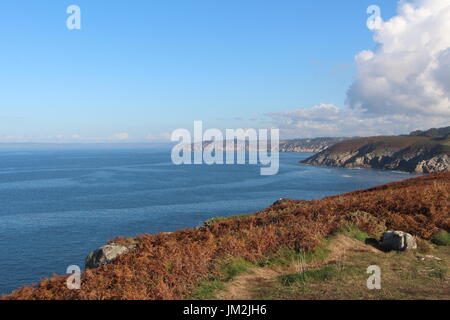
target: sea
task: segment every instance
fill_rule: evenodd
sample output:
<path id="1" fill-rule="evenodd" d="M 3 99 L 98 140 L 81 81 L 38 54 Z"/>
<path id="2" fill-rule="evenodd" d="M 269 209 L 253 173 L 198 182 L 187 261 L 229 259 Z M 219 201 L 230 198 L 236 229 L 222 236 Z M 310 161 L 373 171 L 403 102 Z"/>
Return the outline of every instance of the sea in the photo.
<path id="1" fill-rule="evenodd" d="M 84 269 L 84 259 L 88 253 L 117 236 L 136 236 L 140 234 L 166 232 L 198 226 L 210 218 L 254 213 L 267 207 L 280 198 L 307 199 L 316 199 L 413 177 L 413 174 L 365 169 L 346 169 L 300 165 L 299 161 L 312 155 L 307 153 L 281 153 L 279 174 L 271 176 L 261 176 L 259 165 L 174 165 L 171 160 L 171 150 L 167 147 L 150 148 L 136 147 L 91 148 L 77 147 L 73 148 L 38 148 L 0 149 L 0 294 L 6 294 L 21 286 L 30 285 L 54 274 L 65 274 L 69 265 L 77 265 Z"/>

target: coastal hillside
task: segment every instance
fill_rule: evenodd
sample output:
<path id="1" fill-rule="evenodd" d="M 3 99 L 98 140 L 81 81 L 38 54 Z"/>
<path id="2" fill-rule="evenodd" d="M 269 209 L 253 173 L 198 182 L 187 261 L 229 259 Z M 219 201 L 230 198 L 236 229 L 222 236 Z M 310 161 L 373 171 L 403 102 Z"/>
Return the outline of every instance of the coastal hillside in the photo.
<path id="1" fill-rule="evenodd" d="M 297 152 L 316 153 L 321 152 L 325 150 L 331 146 L 345 140 L 349 138 L 336 138 L 330 137 L 332 138 L 325 138 L 303 139 L 297 139 L 280 141 L 280 145 L 279 150 L 281 152 Z"/>
<path id="2" fill-rule="evenodd" d="M 421 173 L 436 173 L 450 171 L 450 127 L 437 129 L 431 129 L 427 131 L 417 131 L 405 136 L 383 136 L 351 139 L 338 143 L 323 151 L 303 161 L 304 164 L 318 165 L 351 168 L 371 168 L 389 170 L 396 170 Z"/>
<path id="3" fill-rule="evenodd" d="M 434 248 L 435 244 L 446 246 L 449 242 L 450 220 L 450 172 L 429 175 L 368 189 L 311 201 L 285 199 L 256 214 L 227 218 L 218 218 L 208 221 L 201 227 L 154 235 L 143 235 L 136 238 L 116 238 L 113 243 L 134 248 L 106 265 L 84 271 L 80 290 L 69 290 L 66 286 L 67 276 L 57 276 L 43 280 L 38 284 L 19 289 L 2 299 L 165 299 L 208 298 L 208 292 L 220 290 L 223 297 L 230 297 L 230 291 L 223 284 L 239 280 L 237 276 L 252 266 L 265 267 L 271 264 L 281 264 L 291 257 L 303 257 L 307 263 L 312 258 L 322 257 L 323 263 L 327 261 L 324 255 L 324 241 L 341 233 L 346 237 L 354 235 L 361 239 L 378 238 L 385 230 L 400 230 L 416 236 L 421 249 L 425 251 L 427 246 L 432 246 L 431 252 L 445 256 L 446 252 Z M 441 290 L 448 289 L 448 274 L 444 264 L 431 262 L 424 267 L 427 274 L 433 274 L 439 283 L 432 281 L 422 283 L 422 294 L 428 290 L 434 290 L 433 296 L 445 297 Z M 405 267 L 412 263 L 412 256 L 383 256 L 383 260 L 388 258 L 394 264 L 388 276 L 401 278 L 401 259 L 405 259 Z M 330 241 L 346 248 L 351 246 L 367 255 L 371 250 L 366 247 L 358 249 L 362 244 L 354 245 L 343 237 Z M 407 285 L 412 278 L 406 274 L 398 289 L 400 297 L 409 297 L 411 286 Z M 280 278 L 282 283 L 293 284 L 303 276 L 286 275 Z M 297 299 L 320 296 L 320 285 L 314 294 L 303 295 L 301 290 L 294 296 L 288 296 Z M 365 282 L 357 284 L 350 278 L 343 278 L 346 286 L 365 286 Z M 392 293 L 388 291 L 370 298 L 392 298 Z M 320 281 L 321 277 L 308 272 L 308 276 Z M 369 256 L 364 256 L 368 263 L 374 260 Z M 289 293 L 278 291 L 279 295 L 285 297 Z M 340 270 L 348 267 L 343 264 L 338 264 Z M 366 274 L 365 267 L 356 272 Z M 298 273 L 302 275 L 306 270 L 302 269 Z M 319 272 L 326 275 L 330 270 Z M 336 295 L 340 292 L 332 288 Z"/>

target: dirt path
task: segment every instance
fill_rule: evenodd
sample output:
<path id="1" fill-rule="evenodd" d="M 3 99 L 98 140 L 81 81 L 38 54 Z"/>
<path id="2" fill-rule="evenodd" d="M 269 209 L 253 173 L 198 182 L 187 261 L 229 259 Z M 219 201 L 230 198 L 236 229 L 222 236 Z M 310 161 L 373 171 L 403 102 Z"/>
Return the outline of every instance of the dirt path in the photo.
<path id="1" fill-rule="evenodd" d="M 326 265 L 342 263 L 351 252 L 369 252 L 380 255 L 380 251 L 355 239 L 342 235 L 337 235 L 329 244 L 327 248 L 330 252 L 326 259 L 322 261 L 309 264 L 304 264 L 299 261 L 293 262 L 290 266 L 282 268 L 280 267 L 273 267 L 255 268 L 247 273 L 239 275 L 233 280 L 227 284 L 225 289 L 216 295 L 217 299 L 228 300 L 251 300 L 255 295 L 259 288 L 269 288 L 275 285 L 277 277 L 284 274 L 297 273 L 303 272 L 310 269 L 320 268 Z"/>

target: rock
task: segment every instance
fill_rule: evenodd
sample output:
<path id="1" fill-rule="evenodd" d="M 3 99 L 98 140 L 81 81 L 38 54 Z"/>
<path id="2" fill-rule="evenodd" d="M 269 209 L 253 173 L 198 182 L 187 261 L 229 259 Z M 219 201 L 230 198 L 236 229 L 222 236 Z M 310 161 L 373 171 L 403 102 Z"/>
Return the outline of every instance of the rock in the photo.
<path id="1" fill-rule="evenodd" d="M 444 155 L 439 155 L 427 160 L 424 160 L 418 163 L 416 167 L 415 171 L 421 173 L 438 173 L 443 172 L 450 171 L 450 157 L 446 154 L 442 154 Z"/>
<path id="2" fill-rule="evenodd" d="M 274 202 L 272 206 L 273 206 L 289 203 L 293 201 L 294 201 L 294 200 L 287 198 L 280 198 L 280 199 Z"/>
<path id="3" fill-rule="evenodd" d="M 432 255 L 427 255 L 423 256 L 417 256 L 417 258 L 421 261 L 441 261 L 443 260 L 439 258 Z"/>
<path id="4" fill-rule="evenodd" d="M 389 251 L 393 250 L 398 251 L 403 251 L 408 250 L 417 249 L 417 244 L 415 238 L 411 234 L 400 231 L 389 231 L 384 233 L 380 242 L 380 247 L 384 250 Z"/>
<path id="5" fill-rule="evenodd" d="M 127 246 L 112 243 L 101 247 L 92 252 L 86 257 L 85 262 L 85 268 L 90 269 L 99 267 L 102 265 L 107 264 L 112 262 L 120 256 L 128 252 L 136 247 L 135 244 Z"/>

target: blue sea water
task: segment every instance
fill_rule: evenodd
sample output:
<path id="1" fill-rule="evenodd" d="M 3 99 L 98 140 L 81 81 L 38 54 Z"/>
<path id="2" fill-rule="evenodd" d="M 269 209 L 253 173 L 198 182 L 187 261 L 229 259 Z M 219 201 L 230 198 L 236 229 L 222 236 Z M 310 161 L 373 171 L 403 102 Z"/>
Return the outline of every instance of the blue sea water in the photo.
<path id="1" fill-rule="evenodd" d="M 252 165 L 210 166 L 176 166 L 171 163 L 170 149 L 116 149 L 0 150 L 0 293 L 8 293 L 21 286 L 31 284 L 54 273 L 63 274 L 69 265 L 84 266 L 84 258 L 88 253 L 116 236 L 134 236 L 145 233 L 155 233 L 200 225 L 204 221 L 212 217 L 256 212 L 270 205 L 279 198 L 314 199 L 412 177 L 406 173 L 303 166 L 297 163 L 311 154 L 286 153 L 280 155 L 280 170 L 277 176 L 260 176 L 260 167 Z"/>

